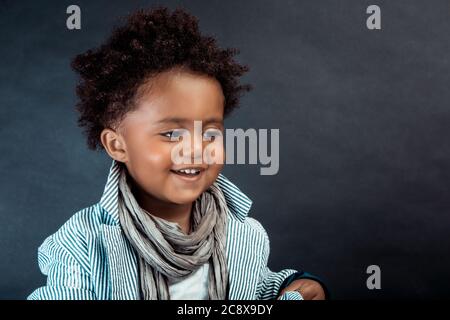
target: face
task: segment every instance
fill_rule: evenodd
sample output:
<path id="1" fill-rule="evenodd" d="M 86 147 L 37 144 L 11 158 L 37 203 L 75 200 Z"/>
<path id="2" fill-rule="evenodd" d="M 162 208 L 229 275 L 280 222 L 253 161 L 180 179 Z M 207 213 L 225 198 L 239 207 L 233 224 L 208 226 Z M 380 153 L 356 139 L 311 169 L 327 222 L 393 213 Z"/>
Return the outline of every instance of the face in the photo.
<path id="1" fill-rule="evenodd" d="M 211 144 L 218 143 L 219 139 L 209 138 L 223 133 L 224 96 L 220 84 L 216 79 L 201 75 L 184 72 L 171 73 L 167 72 L 150 81 L 147 88 L 143 84 L 141 96 L 138 100 L 136 109 L 125 116 L 120 125 L 117 132 L 123 151 L 117 160 L 124 162 L 137 188 L 156 201 L 160 201 L 175 204 L 184 204 L 191 203 L 216 180 L 223 166 L 220 162 L 209 164 L 203 157 L 205 149 L 211 149 Z M 215 156 L 219 158 L 224 156 L 223 144 L 214 146 Z M 177 147 L 185 163 L 174 162 L 174 147 Z M 189 141 L 190 149 L 179 149 L 180 145 Z M 195 175 L 183 173 L 180 169 L 187 172 L 183 169 L 195 170 Z M 194 121 L 201 121 L 201 127 L 198 122 L 194 126 Z M 185 135 L 178 141 L 174 138 Z"/>

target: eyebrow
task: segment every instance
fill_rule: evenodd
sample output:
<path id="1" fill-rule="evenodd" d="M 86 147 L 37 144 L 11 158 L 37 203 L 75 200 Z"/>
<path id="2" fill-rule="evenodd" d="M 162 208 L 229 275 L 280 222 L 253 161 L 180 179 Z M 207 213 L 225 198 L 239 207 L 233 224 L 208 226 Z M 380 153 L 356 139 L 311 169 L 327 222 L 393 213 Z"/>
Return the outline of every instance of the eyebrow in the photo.
<path id="1" fill-rule="evenodd" d="M 160 123 L 179 123 L 181 124 L 193 121 L 193 120 L 184 118 L 174 117 L 167 117 L 169 118 L 164 118 L 156 122 L 159 124 Z M 203 121 L 201 122 L 207 124 L 212 123 L 223 123 L 223 119 L 221 118 L 217 118 L 213 117 L 205 120 L 194 120 L 196 121 Z"/>

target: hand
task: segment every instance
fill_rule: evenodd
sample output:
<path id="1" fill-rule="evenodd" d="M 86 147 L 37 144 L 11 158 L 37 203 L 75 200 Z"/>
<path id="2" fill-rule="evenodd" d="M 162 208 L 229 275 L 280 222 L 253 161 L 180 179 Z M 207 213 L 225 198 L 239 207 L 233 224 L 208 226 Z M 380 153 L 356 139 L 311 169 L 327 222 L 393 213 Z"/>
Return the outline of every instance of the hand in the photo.
<path id="1" fill-rule="evenodd" d="M 325 292 L 320 283 L 314 280 L 308 279 L 300 279 L 294 281 L 288 286 L 281 291 L 280 296 L 287 291 L 299 291 L 302 296 L 304 300 L 325 300 Z"/>

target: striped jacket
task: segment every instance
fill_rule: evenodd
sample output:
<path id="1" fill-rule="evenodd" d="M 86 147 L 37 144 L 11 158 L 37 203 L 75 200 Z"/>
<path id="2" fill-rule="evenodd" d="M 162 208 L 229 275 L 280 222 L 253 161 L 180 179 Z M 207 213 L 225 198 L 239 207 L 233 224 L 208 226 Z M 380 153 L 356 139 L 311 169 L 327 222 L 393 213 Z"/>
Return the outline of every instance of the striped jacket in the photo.
<path id="1" fill-rule="evenodd" d="M 117 299 L 139 299 L 138 262 L 136 253 L 122 231 L 118 216 L 118 185 L 119 167 L 117 162 L 113 160 L 103 195 L 98 203 L 77 212 L 55 233 L 46 238 L 38 250 L 38 262 L 41 272 L 48 277 L 46 285 L 35 290 L 26 298 L 30 300 L 49 299 L 55 300 L 64 299 L 98 299 L 102 300 Z M 224 194 L 228 207 L 228 214 L 226 252 L 229 281 L 227 296 L 229 300 L 242 300 L 276 299 L 281 289 L 297 278 L 316 278 L 309 274 L 291 269 L 286 269 L 279 272 L 273 272 L 267 266 L 269 254 L 269 241 L 266 231 L 256 219 L 246 216 L 253 202 L 221 173 L 216 181 Z M 303 299 L 298 292 L 290 291 L 282 295 L 280 299 Z"/>

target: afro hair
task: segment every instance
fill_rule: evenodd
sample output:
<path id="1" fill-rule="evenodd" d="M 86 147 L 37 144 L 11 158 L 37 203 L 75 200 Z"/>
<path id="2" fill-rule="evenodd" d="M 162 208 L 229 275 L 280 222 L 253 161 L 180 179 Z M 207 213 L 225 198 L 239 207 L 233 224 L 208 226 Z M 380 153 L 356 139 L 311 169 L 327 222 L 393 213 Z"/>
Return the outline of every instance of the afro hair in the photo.
<path id="1" fill-rule="evenodd" d="M 179 7 L 171 13 L 165 6 L 149 9 L 141 9 L 126 17 L 124 25 L 115 27 L 105 43 L 76 56 L 71 63 L 71 68 L 81 76 L 76 88 L 78 99 L 76 108 L 79 113 L 78 125 L 83 128 L 87 138 L 88 147 L 93 150 L 103 149 L 100 139 L 101 131 L 105 128 L 114 128 L 128 112 L 134 108 L 136 95 L 140 86 L 153 76 L 178 67 L 183 67 L 195 72 L 213 77 L 220 83 L 225 98 L 224 117 L 239 105 L 239 98 L 243 92 L 251 90 L 251 85 L 240 85 L 239 79 L 249 68 L 236 62 L 233 58 L 240 50 L 233 48 L 221 49 L 213 37 L 202 35 L 199 30 L 198 19 Z"/>

